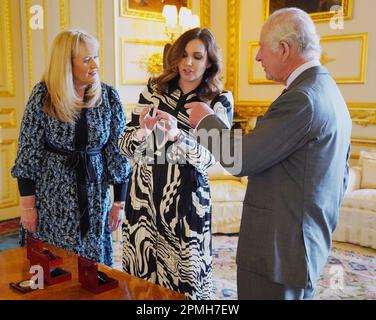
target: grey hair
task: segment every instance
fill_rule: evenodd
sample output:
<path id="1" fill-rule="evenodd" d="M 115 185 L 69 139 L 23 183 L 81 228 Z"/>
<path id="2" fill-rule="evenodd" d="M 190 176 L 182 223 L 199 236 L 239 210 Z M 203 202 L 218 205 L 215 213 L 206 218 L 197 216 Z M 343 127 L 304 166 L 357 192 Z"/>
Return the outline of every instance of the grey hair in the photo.
<path id="1" fill-rule="evenodd" d="M 303 10 L 296 8 L 286 8 L 275 11 L 272 15 L 271 14 L 265 24 L 268 29 L 268 36 L 271 41 L 272 50 L 276 51 L 279 45 L 280 41 L 284 41 L 291 45 L 295 44 L 297 46 L 299 55 L 306 61 L 315 60 L 313 59 L 320 60 L 321 56 L 320 36 L 318 34 L 315 26 L 310 16 Z"/>

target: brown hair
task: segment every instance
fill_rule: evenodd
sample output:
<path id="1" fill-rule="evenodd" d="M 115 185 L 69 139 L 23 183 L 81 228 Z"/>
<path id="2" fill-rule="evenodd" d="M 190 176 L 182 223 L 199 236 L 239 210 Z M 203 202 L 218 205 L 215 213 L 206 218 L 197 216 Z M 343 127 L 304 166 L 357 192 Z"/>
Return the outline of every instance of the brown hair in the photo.
<path id="1" fill-rule="evenodd" d="M 194 28 L 183 33 L 174 43 L 168 51 L 166 62 L 166 66 L 162 74 L 158 77 L 154 79 L 156 86 L 157 92 L 161 94 L 165 93 L 167 90 L 169 85 L 179 77 L 178 65 L 183 56 L 186 46 L 191 40 L 200 39 L 203 43 L 207 51 L 208 62 L 211 66 L 206 70 L 203 76 L 202 88 L 199 94 L 200 99 L 204 101 L 209 101 L 222 91 L 222 83 L 220 79 L 220 73 L 222 69 L 221 51 L 216 44 L 213 34 L 206 28 Z"/>

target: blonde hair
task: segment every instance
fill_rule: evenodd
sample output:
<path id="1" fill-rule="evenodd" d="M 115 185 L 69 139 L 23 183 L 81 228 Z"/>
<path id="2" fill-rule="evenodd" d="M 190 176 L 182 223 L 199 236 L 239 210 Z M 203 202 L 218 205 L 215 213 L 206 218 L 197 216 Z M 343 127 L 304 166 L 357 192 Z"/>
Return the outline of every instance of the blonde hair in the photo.
<path id="1" fill-rule="evenodd" d="M 98 51 L 99 47 L 99 43 L 96 38 L 81 30 L 67 30 L 59 33 L 53 41 L 50 57 L 42 79 L 46 84 L 48 92 L 44 102 L 44 111 L 51 116 L 63 122 L 68 122 L 73 123 L 79 112 L 82 108 L 89 108 L 94 106 L 101 100 L 101 85 L 99 76 L 95 82 L 86 88 L 85 93 L 84 102 L 77 94 L 74 86 L 73 69 L 73 58 L 79 54 L 81 44 L 85 45 L 89 50 Z"/>

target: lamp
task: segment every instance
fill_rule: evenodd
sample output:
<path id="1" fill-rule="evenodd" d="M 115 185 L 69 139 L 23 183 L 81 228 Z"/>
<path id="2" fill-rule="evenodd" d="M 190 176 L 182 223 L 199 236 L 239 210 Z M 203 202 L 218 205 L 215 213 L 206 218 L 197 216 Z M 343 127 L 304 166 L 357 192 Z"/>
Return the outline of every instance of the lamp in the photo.
<path id="1" fill-rule="evenodd" d="M 166 21 L 165 32 L 171 42 L 175 41 L 181 34 L 188 30 L 200 26 L 200 21 L 198 15 L 192 15 L 191 10 L 185 7 L 181 7 L 178 14 L 176 5 L 164 5 L 162 14 Z"/>

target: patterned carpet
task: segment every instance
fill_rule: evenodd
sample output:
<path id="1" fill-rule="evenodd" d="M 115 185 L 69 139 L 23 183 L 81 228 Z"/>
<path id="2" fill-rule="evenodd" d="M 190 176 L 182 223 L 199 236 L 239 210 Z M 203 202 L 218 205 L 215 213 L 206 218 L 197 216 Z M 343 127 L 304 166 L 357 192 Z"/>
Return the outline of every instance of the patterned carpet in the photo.
<path id="1" fill-rule="evenodd" d="M 315 300 L 376 300 L 376 250 L 370 249 L 348 244 L 334 242 L 328 262 L 318 283 Z M 213 296 L 214 299 L 225 300 L 230 300 L 237 299 L 236 284 L 236 267 L 235 260 L 237 241 L 237 236 L 213 236 L 213 243 L 214 275 L 214 284 L 215 290 Z"/>

